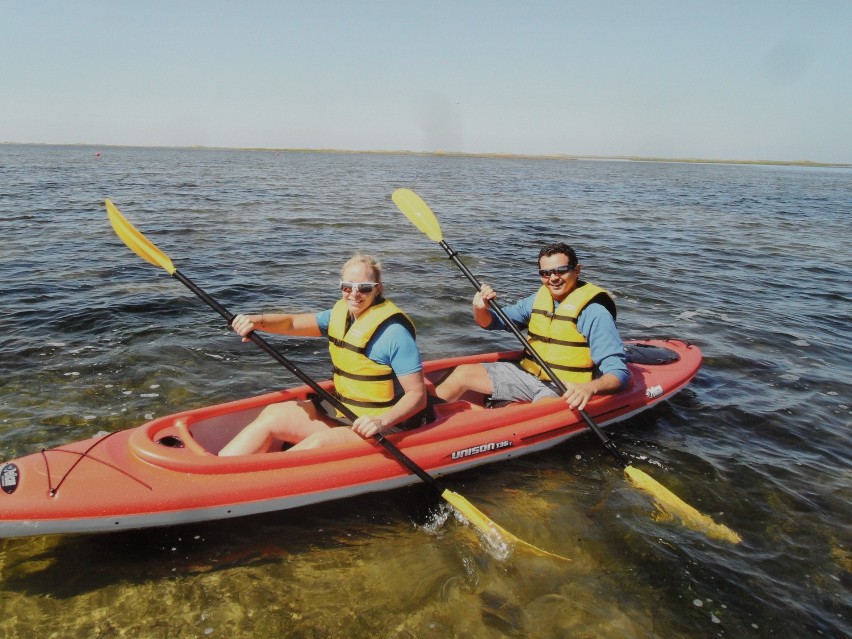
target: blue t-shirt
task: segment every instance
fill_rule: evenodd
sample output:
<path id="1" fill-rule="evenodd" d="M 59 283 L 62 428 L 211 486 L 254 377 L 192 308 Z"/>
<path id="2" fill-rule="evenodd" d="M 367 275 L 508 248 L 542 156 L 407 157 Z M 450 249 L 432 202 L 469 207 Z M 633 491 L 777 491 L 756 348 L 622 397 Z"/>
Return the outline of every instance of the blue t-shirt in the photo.
<path id="1" fill-rule="evenodd" d="M 414 338 L 401 322 L 393 318 L 377 330 L 366 345 L 365 354 L 368 358 L 378 363 L 391 367 L 397 377 L 412 374 L 422 370 L 422 362 L 420 353 Z M 323 335 L 327 337 L 331 314 L 331 309 L 316 314 L 316 319 Z"/>
<path id="2" fill-rule="evenodd" d="M 631 377 L 627 368 L 624 346 L 611 313 L 601 303 L 593 302 L 585 307 L 578 317 L 577 326 L 578 330 L 586 339 L 590 346 L 590 355 L 600 374 L 610 373 L 617 376 L 623 389 Z M 530 296 L 502 309 L 507 317 L 521 330 L 526 328 L 532 315 L 533 305 L 536 294 Z M 509 330 L 498 316 L 491 310 L 492 321 L 487 330 Z"/>

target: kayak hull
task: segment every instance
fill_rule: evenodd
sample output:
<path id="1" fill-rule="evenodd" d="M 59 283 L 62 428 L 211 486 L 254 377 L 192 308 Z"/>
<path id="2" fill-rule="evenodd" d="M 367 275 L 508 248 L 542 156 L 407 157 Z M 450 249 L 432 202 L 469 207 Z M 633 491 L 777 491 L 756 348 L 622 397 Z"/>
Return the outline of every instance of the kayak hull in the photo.
<path id="1" fill-rule="evenodd" d="M 219 458 L 215 453 L 269 403 L 305 398 L 312 391 L 307 385 L 285 390 L 160 417 L 139 426 L 47 450 L 4 463 L 0 469 L 0 538 L 67 533 L 96 533 L 230 518 L 287 509 L 401 487 L 420 481 L 372 440 L 311 451 L 281 452 Z M 436 406 L 437 419 L 429 426 L 387 437 L 434 478 L 549 448 L 588 431 L 579 415 L 558 398 L 486 409 L 482 397 L 471 394 L 458 401 Z M 695 376 L 703 360 L 699 348 L 678 340 L 644 340 L 626 343 L 630 347 L 669 353 L 676 361 L 631 362 L 631 388 L 617 394 L 593 398 L 585 409 L 603 428 L 629 418 L 676 394 Z M 466 363 L 519 359 L 520 351 L 458 357 L 426 362 L 423 369 L 431 386 L 456 366 Z"/>

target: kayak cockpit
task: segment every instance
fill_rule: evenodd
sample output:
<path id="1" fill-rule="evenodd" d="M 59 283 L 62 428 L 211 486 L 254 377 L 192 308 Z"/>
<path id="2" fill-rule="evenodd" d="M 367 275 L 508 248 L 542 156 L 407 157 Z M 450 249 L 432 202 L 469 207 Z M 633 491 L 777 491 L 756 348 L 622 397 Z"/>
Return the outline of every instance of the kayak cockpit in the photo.
<path id="1" fill-rule="evenodd" d="M 275 452 L 234 457 L 218 457 L 218 453 L 228 442 L 260 413 L 267 404 L 287 400 L 276 394 L 209 407 L 197 412 L 190 411 L 158 418 L 135 429 L 129 439 L 130 450 L 134 456 L 156 466 L 178 471 L 198 473 L 255 471 L 310 464 L 321 458 L 337 457 L 341 459 L 373 454 L 378 450 L 373 442 L 365 440 L 318 450 Z M 417 434 L 428 433 L 453 418 L 469 413 L 487 410 L 479 403 L 461 400 L 436 406 L 436 420 L 427 426 L 411 431 L 390 435 L 389 439 L 399 444 Z M 440 439 L 445 436 L 430 434 L 427 439 Z"/>
<path id="2" fill-rule="evenodd" d="M 159 448 L 174 449 L 173 455 L 184 457 L 188 454 L 203 456 L 215 456 L 228 442 L 260 413 L 267 404 L 292 400 L 304 400 L 311 391 L 307 386 L 278 392 L 169 416 L 155 420 L 143 426 L 147 432 L 147 439 Z M 424 371 L 429 392 L 434 394 L 434 388 L 458 365 L 474 361 L 496 361 L 500 359 L 516 359 L 520 357 L 521 351 L 462 357 L 424 363 Z M 449 417 L 473 410 L 483 410 L 486 405 L 486 399 L 482 394 L 468 393 L 459 401 L 436 406 L 437 424 Z M 330 382 L 324 382 L 322 386 L 332 389 Z"/>
<path id="3" fill-rule="evenodd" d="M 234 457 L 218 457 L 218 452 L 269 404 L 293 400 L 305 400 L 312 391 L 308 385 L 188 411 L 156 419 L 135 429 L 130 438 L 130 450 L 136 457 L 157 466 L 186 472 L 203 473 L 267 470 L 311 464 L 321 459 L 358 457 L 377 453 L 374 442 L 366 440 L 315 450 L 276 452 Z M 493 405 L 481 394 L 468 392 L 458 401 L 435 405 L 437 419 L 426 426 L 387 437 L 403 450 L 492 433 L 511 427 L 516 433 L 524 429 L 533 440 L 542 436 L 534 429 L 570 428 L 581 420 L 574 411 L 566 410 L 564 403 L 554 399 L 530 403 L 514 403 L 498 407 Z M 628 359 L 632 377 L 630 387 L 615 395 L 593 398 L 586 410 L 597 420 L 604 422 L 628 416 L 630 403 L 655 403 L 677 389 L 649 384 L 646 379 L 655 379 L 660 375 L 653 369 L 690 369 L 690 379 L 700 364 L 700 352 L 685 345 L 668 347 L 670 343 L 654 340 L 641 343 L 628 343 Z M 429 393 L 457 366 L 474 362 L 517 361 L 521 356 L 521 350 L 459 357 L 423 362 Z M 329 380 L 320 384 L 329 391 L 333 388 Z M 681 359 L 692 350 L 696 351 L 691 357 Z M 487 411 L 487 418 L 482 418 L 481 411 Z"/>

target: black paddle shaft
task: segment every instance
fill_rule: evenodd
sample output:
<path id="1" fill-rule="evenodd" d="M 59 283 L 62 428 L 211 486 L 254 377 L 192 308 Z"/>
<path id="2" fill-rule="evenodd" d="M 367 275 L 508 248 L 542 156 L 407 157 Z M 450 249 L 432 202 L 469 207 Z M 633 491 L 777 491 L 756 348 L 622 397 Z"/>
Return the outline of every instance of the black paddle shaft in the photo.
<path id="1" fill-rule="evenodd" d="M 535 361 L 549 377 L 562 395 L 568 389 L 564 384 L 555 374 L 523 335 L 516 325 L 508 318 L 496 300 L 490 300 L 489 305 L 508 328 L 520 341 L 523 345 L 524 349 Z M 588 414 L 584 409 L 580 409 L 579 414 L 588 426 L 598 437 L 606 449 L 611 453 L 622 468 L 626 468 L 629 464 L 614 444 Z M 460 259 L 457 254 L 444 240 L 440 240 L 439 244 L 451 259 L 479 292 L 482 288 L 482 284 Z"/>
<path id="2" fill-rule="evenodd" d="M 247 337 L 289 370 L 293 374 L 341 411 L 349 419 L 353 420 L 358 417 L 334 396 L 322 387 L 309 376 L 303 372 L 287 358 L 279 352 L 262 337 L 253 330 Z M 204 291 L 197 286 L 179 271 L 175 270 L 173 276 L 186 286 L 201 299 L 220 314 L 231 327 L 235 316 Z"/>
<path id="3" fill-rule="evenodd" d="M 353 421 L 357 419 L 357 415 L 346 406 L 335 396 L 322 387 L 308 375 L 299 369 L 295 364 L 266 341 L 263 337 L 253 331 L 246 336 L 259 347 L 288 369 L 293 374 L 341 412 L 344 416 Z M 444 493 L 445 489 L 430 475 L 381 434 L 378 433 L 372 437 L 381 445 L 399 462 L 440 494 Z M 203 301 L 220 314 L 231 327 L 235 316 L 203 290 L 176 269 L 172 275 Z"/>

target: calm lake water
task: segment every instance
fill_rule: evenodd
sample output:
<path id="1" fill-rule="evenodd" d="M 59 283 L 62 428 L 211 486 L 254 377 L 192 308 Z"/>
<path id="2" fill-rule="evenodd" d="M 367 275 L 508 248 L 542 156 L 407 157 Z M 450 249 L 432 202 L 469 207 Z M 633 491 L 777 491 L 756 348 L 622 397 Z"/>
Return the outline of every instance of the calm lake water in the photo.
<path id="1" fill-rule="evenodd" d="M 0 157 L 0 459 L 8 459 L 189 408 L 256 394 L 297 383 L 288 372 L 251 344 L 245 344 L 183 286 L 130 252 L 111 230 L 102 202 L 107 197 L 188 276 L 233 311 L 317 311 L 335 302 L 338 266 L 357 248 L 373 251 L 384 261 L 387 294 L 413 316 L 425 358 L 515 348 L 514 337 L 475 330 L 468 310 L 472 288 L 439 248 L 406 220 L 389 199 L 394 188 L 411 187 L 432 205 L 448 242 L 480 278 L 495 285 L 506 304 L 535 290 L 537 249 L 546 240 L 567 240 L 577 248 L 585 277 L 615 292 L 623 337 L 674 336 L 698 343 L 706 358 L 698 377 L 680 396 L 614 429 L 612 438 L 635 465 L 745 538 L 735 547 L 658 518 L 648 497 L 633 488 L 593 436 L 578 438 L 549 451 L 447 477 L 444 482 L 520 538 L 571 558 L 570 564 L 519 554 L 495 558 L 468 527 L 454 520 L 423 485 L 310 508 L 224 522 L 107 535 L 38 537 L 0 541 L 0 637 L 612 637 L 840 637 L 852 635 L 852 487 L 850 425 L 852 278 L 852 172 L 848 169 L 351 154 L 2 145 Z M 320 340 L 276 338 L 273 342 L 306 372 L 320 379 L 328 376 L 327 348 Z"/>

